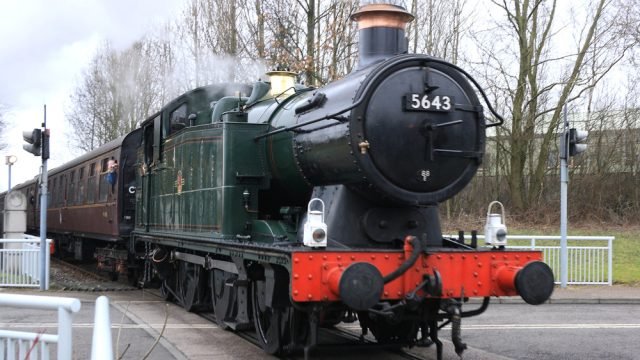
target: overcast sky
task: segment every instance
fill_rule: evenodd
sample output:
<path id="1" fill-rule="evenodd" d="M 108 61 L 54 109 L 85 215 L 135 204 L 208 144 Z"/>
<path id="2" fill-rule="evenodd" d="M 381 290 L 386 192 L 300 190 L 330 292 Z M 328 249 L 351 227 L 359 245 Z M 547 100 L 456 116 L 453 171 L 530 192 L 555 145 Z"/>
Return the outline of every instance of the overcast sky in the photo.
<path id="1" fill-rule="evenodd" d="M 47 127 L 51 129 L 52 136 L 50 169 L 71 159 L 74 155 L 67 139 L 67 127 L 63 112 L 69 106 L 69 97 L 82 78 L 83 73 L 101 41 L 108 38 L 116 48 L 125 48 L 154 26 L 174 18 L 181 11 L 183 0 L 0 0 L 0 7 L 0 103 L 8 107 L 8 128 L 2 136 L 10 145 L 1 152 L 0 192 L 8 190 L 8 169 L 5 163 L 5 155 L 16 155 L 19 159 L 12 169 L 12 186 L 30 179 L 38 173 L 41 159 L 22 150 L 22 131 L 39 127 L 43 120 L 43 105 L 47 103 Z"/>

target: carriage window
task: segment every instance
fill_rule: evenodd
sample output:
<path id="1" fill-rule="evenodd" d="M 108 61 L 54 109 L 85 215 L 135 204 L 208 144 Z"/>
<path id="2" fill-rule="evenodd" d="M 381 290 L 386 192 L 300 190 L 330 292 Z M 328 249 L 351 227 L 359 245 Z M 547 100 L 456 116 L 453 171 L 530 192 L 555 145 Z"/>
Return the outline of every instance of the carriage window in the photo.
<path id="1" fill-rule="evenodd" d="M 28 196 L 29 201 L 33 206 L 34 204 L 36 208 L 39 209 L 39 207 L 40 201 L 38 201 L 37 196 L 37 194 L 35 190 L 35 187 L 32 186 L 29 191 L 29 198 Z"/>
<path id="2" fill-rule="evenodd" d="M 58 187 L 58 179 L 57 177 L 53 179 L 53 186 L 50 192 L 52 196 L 51 203 L 52 201 L 52 207 L 56 207 L 57 204 L 58 206 L 58 192 L 59 194 Z"/>
<path id="3" fill-rule="evenodd" d="M 101 173 L 103 173 L 107 171 L 108 167 L 108 158 L 104 158 L 101 163 Z"/>
<path id="4" fill-rule="evenodd" d="M 89 165 L 89 176 L 87 180 L 87 203 L 91 204 L 95 202 L 96 192 L 96 165 L 97 164 L 93 163 Z"/>
<path id="5" fill-rule="evenodd" d="M 69 205 L 73 205 L 76 203 L 77 199 L 76 187 L 75 178 L 76 171 L 74 170 L 73 170 L 70 172 L 69 179 L 68 196 L 67 201 Z"/>
<path id="6" fill-rule="evenodd" d="M 79 170 L 78 190 L 77 195 L 77 203 L 80 204 L 84 203 L 85 195 L 85 189 L 84 172 L 85 168 L 82 166 Z"/>
<path id="7" fill-rule="evenodd" d="M 107 200 L 109 189 L 111 185 L 109 184 L 107 180 L 109 164 L 109 158 L 104 158 L 101 162 L 101 173 L 99 177 L 99 193 L 98 202 L 104 202 Z"/>
<path id="8" fill-rule="evenodd" d="M 111 188 L 111 184 L 109 184 L 106 177 L 107 177 L 108 173 L 104 173 L 99 176 L 99 196 L 98 201 L 100 202 L 104 202 L 106 201 L 108 196 L 109 190 Z"/>
<path id="9" fill-rule="evenodd" d="M 67 199 L 67 176 L 68 175 L 64 174 L 60 176 L 59 193 L 59 198 L 58 200 L 59 206 L 65 206 L 65 203 Z"/>

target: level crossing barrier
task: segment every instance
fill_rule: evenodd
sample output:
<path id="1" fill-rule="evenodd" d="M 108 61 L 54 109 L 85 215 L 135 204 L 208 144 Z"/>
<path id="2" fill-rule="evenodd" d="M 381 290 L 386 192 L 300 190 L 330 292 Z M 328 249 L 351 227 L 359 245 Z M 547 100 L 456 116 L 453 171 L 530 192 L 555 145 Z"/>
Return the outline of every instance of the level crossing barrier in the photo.
<path id="1" fill-rule="evenodd" d="M 0 287 L 32 287 L 39 288 L 41 283 L 40 272 L 41 261 L 40 256 L 40 238 L 27 235 L 23 239 L 0 239 Z M 50 251 L 51 239 L 47 239 L 46 253 L 45 258 L 45 289 L 48 290 L 49 286 L 50 256 Z"/>
<path id="2" fill-rule="evenodd" d="M 57 334 L 47 334 L 32 332 L 24 332 L 0 330 L 0 359 L 13 360 L 28 359 L 32 360 L 41 359 L 46 360 L 50 359 L 51 344 L 57 344 L 57 360 L 72 360 L 72 320 L 73 314 L 78 312 L 81 307 L 80 300 L 75 298 L 9 294 L 0 294 L 0 307 L 4 308 L 9 307 L 24 309 L 57 310 L 58 314 L 58 323 Z"/>
<path id="3" fill-rule="evenodd" d="M 612 268 L 613 258 L 613 242 L 616 238 L 612 236 L 567 236 L 568 266 L 568 279 L 567 284 L 574 285 L 613 285 L 613 272 Z M 561 237 L 554 235 L 508 235 L 509 249 L 527 249 L 543 251 L 543 261 L 553 269 L 556 284 L 560 284 L 560 245 Z M 477 235 L 478 243 L 482 244 L 484 240 L 484 235 Z M 472 235 L 465 235 L 465 240 L 470 240 Z M 446 235 L 444 236 L 456 238 L 457 236 Z"/>

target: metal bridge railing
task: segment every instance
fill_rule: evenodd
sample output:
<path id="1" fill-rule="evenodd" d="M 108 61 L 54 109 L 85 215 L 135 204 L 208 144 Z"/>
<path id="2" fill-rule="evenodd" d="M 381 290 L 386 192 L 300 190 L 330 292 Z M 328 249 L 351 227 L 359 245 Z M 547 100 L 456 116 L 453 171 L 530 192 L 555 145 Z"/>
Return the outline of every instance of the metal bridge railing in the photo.
<path id="1" fill-rule="evenodd" d="M 31 332 L 24 332 L 0 330 L 0 359 L 12 360 L 33 359 L 50 359 L 50 345 L 57 344 L 57 360 L 63 360 L 72 359 L 72 320 L 73 314 L 78 312 L 81 307 L 80 300 L 75 298 L 9 294 L 0 294 L 0 308 L 12 307 L 26 309 L 58 310 L 58 323 L 57 334 L 46 334 Z"/>
<path id="2" fill-rule="evenodd" d="M 613 272 L 612 268 L 613 258 L 613 243 L 615 236 L 567 236 L 568 264 L 568 284 L 577 285 L 613 285 Z M 539 250 L 543 252 L 543 259 L 552 269 L 556 280 L 555 284 L 560 284 L 560 236 L 550 235 L 508 235 L 508 243 L 507 248 L 514 249 L 526 249 Z M 478 243 L 484 243 L 484 235 L 478 235 Z M 466 235 L 464 239 L 471 239 L 471 235 Z"/>
<path id="3" fill-rule="evenodd" d="M 26 235 L 24 239 L 0 239 L 0 287 L 40 287 L 41 282 L 40 275 L 40 238 Z M 45 289 L 49 289 L 49 272 L 50 266 L 49 253 L 51 240 L 47 239 L 45 262 L 46 261 Z"/>

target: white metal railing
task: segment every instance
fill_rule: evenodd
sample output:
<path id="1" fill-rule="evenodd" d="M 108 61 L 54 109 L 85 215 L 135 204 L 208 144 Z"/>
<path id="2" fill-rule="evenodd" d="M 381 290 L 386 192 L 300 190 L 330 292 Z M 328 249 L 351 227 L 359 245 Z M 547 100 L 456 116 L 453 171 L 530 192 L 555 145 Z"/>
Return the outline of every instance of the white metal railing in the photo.
<path id="1" fill-rule="evenodd" d="M 567 241 L 572 244 L 567 246 L 568 254 L 568 284 L 579 285 L 589 285 L 600 284 L 612 285 L 613 279 L 612 261 L 613 257 L 613 242 L 616 237 L 610 236 L 567 236 Z M 554 283 L 559 284 L 560 272 L 560 236 L 550 235 L 508 235 L 508 241 L 526 240 L 530 245 L 506 245 L 511 249 L 526 249 L 539 250 L 543 252 L 543 261 L 550 266 L 557 281 Z M 477 235 L 478 243 L 482 244 L 484 240 L 484 235 Z M 587 243 L 590 245 L 576 246 L 576 243 Z M 471 239 L 471 235 L 465 235 L 465 239 Z M 550 242 L 557 242 L 557 244 L 549 245 Z M 543 246 L 536 242 L 543 241 Z"/>
<path id="2" fill-rule="evenodd" d="M 40 287 L 41 282 L 40 275 L 40 238 L 26 235 L 24 239 L 0 239 L 0 287 Z M 47 239 L 46 253 L 45 258 L 45 289 L 49 289 L 50 250 L 51 239 Z"/>
<path id="3" fill-rule="evenodd" d="M 21 332 L 0 330 L 0 359 L 12 360 L 33 359 L 50 359 L 50 344 L 57 344 L 57 360 L 63 360 L 72 359 L 72 320 L 73 314 L 78 312 L 81 307 L 80 299 L 74 298 L 9 294 L 0 294 L 0 307 L 13 307 L 25 309 L 58 310 L 58 323 L 57 334 L 46 334 L 31 332 Z"/>

